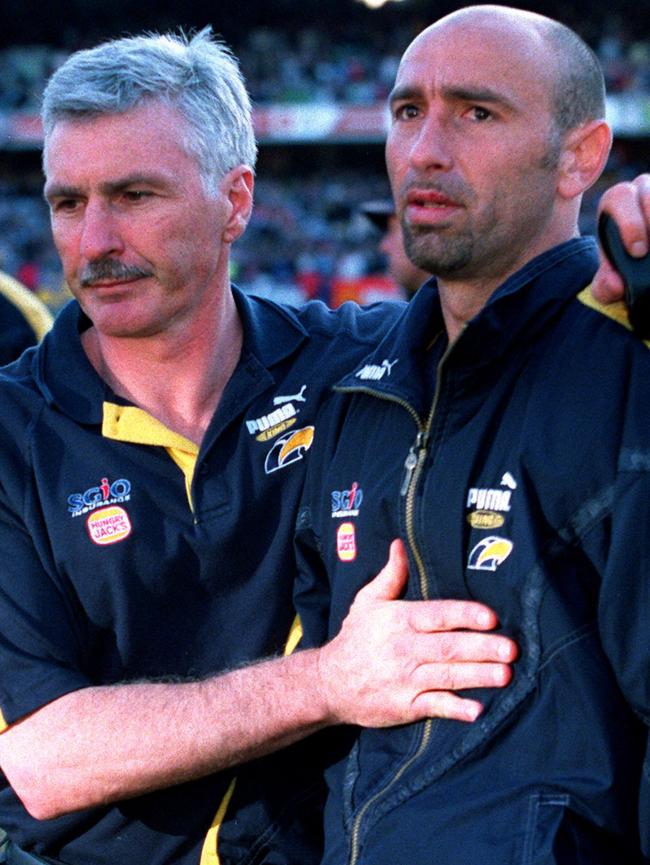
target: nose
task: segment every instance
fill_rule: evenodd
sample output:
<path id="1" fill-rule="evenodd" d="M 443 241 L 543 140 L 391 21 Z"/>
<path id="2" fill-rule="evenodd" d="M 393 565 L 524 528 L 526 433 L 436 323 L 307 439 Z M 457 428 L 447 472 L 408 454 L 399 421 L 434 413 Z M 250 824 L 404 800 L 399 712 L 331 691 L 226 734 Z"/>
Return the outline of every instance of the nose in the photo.
<path id="1" fill-rule="evenodd" d="M 409 155 L 409 160 L 412 166 L 420 171 L 431 170 L 447 171 L 452 167 L 453 163 L 452 141 L 448 125 L 438 113 L 432 110 L 427 115 L 422 122 L 412 140 Z"/>
<path id="2" fill-rule="evenodd" d="M 89 262 L 122 252 L 124 247 L 117 220 L 107 203 L 93 200 L 87 202 L 84 212 L 80 241 L 80 252 L 83 258 Z"/>

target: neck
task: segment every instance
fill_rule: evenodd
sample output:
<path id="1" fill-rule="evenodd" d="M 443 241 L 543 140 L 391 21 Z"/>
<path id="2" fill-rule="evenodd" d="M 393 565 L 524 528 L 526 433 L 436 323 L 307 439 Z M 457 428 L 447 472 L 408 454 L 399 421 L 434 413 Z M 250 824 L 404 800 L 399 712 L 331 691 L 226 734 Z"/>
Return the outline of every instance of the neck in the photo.
<path id="1" fill-rule="evenodd" d="M 493 292 L 511 276 L 539 255 L 564 242 L 580 235 L 575 226 L 572 230 L 560 231 L 545 237 L 538 243 L 530 246 L 520 256 L 510 258 L 506 256 L 499 268 L 498 259 L 494 258 L 493 263 L 497 263 L 496 268 L 484 267 L 480 275 L 466 274 L 458 278 L 441 278 L 437 279 L 443 318 L 450 343 L 456 340 L 467 322 L 478 314 L 487 303 Z"/>
<path id="2" fill-rule="evenodd" d="M 500 282 L 484 282 L 479 284 L 470 282 L 438 281 L 438 286 L 443 319 L 450 344 L 457 339 L 467 322 L 481 311 Z"/>
<path id="3" fill-rule="evenodd" d="M 175 332 L 171 329 L 160 334 L 141 338 L 115 338 L 101 333 L 93 326 L 82 335 L 82 344 L 91 362 L 100 376 L 117 394 L 147 412 L 173 430 L 199 445 L 216 410 L 224 390 L 239 360 L 243 337 L 241 324 L 231 292 L 224 292 L 223 302 L 212 314 L 208 311 L 198 320 Z"/>

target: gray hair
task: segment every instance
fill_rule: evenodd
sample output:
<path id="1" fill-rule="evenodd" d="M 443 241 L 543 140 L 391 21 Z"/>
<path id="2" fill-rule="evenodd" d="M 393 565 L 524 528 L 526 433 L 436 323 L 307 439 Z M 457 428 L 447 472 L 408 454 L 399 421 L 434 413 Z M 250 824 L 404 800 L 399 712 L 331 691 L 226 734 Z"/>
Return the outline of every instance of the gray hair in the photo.
<path id="1" fill-rule="evenodd" d="M 94 48 L 73 53 L 51 77 L 43 93 L 42 114 L 45 143 L 57 122 L 124 113 L 146 101 L 160 100 L 177 109 L 188 122 L 183 144 L 188 153 L 197 159 L 206 192 L 212 194 L 221 178 L 236 165 L 245 164 L 254 168 L 257 151 L 251 117 L 251 104 L 237 60 L 226 46 L 212 36 L 211 27 L 207 27 L 189 39 L 183 34 L 149 34 L 109 41 Z"/>

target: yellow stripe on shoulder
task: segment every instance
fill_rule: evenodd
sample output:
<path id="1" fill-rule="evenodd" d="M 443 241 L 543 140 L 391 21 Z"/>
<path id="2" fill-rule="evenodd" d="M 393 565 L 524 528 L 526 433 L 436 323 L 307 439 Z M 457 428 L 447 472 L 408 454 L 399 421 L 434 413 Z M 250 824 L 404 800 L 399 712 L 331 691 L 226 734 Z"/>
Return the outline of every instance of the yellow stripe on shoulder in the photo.
<path id="1" fill-rule="evenodd" d="M 0 734 L 4 732 L 9 726 L 7 723 L 1 710 L 0 711 Z"/>
<path id="2" fill-rule="evenodd" d="M 17 280 L 5 273 L 0 273 L 0 291 L 20 312 L 26 320 L 39 341 L 51 327 L 53 319 L 51 314 L 43 302 Z"/>
<path id="3" fill-rule="evenodd" d="M 591 291 L 591 285 L 589 285 L 577 295 L 577 299 L 590 308 L 617 322 L 629 330 L 631 330 L 627 308 L 623 301 L 616 302 L 611 304 L 603 304 L 595 300 Z M 647 346 L 650 348 L 650 340 L 640 340 Z"/>

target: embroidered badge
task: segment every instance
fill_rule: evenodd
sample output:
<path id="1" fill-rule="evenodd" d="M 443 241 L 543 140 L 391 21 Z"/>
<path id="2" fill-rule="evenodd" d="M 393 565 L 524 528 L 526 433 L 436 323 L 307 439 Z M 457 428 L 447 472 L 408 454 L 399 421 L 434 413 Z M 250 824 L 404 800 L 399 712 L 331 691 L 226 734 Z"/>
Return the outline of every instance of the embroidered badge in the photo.
<path id="1" fill-rule="evenodd" d="M 265 461 L 265 473 L 270 474 L 302 459 L 313 443 L 315 429 L 312 425 L 289 433 L 277 440 L 267 455 Z"/>
<path id="2" fill-rule="evenodd" d="M 277 406 L 292 402 L 306 402 L 306 398 L 304 394 L 308 385 L 304 384 L 298 393 L 291 395 L 279 395 L 273 398 L 273 404 Z"/>
<path id="3" fill-rule="evenodd" d="M 513 476 L 510 472 L 505 472 L 501 479 L 499 487 L 492 488 L 480 487 L 473 487 L 469 489 L 466 501 L 466 508 L 471 511 L 467 516 L 467 522 L 475 529 L 493 530 L 498 529 L 505 524 L 505 515 L 511 512 L 513 493 L 517 488 L 517 483 Z"/>
<path id="4" fill-rule="evenodd" d="M 128 514 L 121 506 L 110 506 L 93 511 L 88 518 L 86 524 L 90 538 L 96 545 L 108 545 L 124 540 L 131 534 L 132 526 Z"/>
<path id="5" fill-rule="evenodd" d="M 355 561 L 357 554 L 355 524 L 346 522 L 339 525 L 336 535 L 337 551 L 338 558 L 343 562 Z"/>
<path id="6" fill-rule="evenodd" d="M 345 517 L 358 516 L 360 507 L 363 500 L 363 492 L 356 481 L 351 486 L 349 490 L 339 490 L 331 492 L 331 512 L 332 518 L 341 518 Z"/>
<path id="7" fill-rule="evenodd" d="M 487 571 L 494 572 L 509 556 L 513 549 L 513 543 L 509 540 L 505 538 L 497 536 L 489 536 L 476 544 L 469 554 L 467 569 Z"/>
<path id="8" fill-rule="evenodd" d="M 285 431 L 296 423 L 298 411 L 293 404 L 289 402 L 276 409 L 272 412 L 258 418 L 246 420 L 246 426 L 248 431 L 251 435 L 255 435 L 256 441 L 267 441 Z"/>
<path id="9" fill-rule="evenodd" d="M 127 479 L 121 478 L 109 483 L 108 478 L 103 477 L 98 486 L 91 487 L 82 493 L 73 493 L 67 498 L 68 510 L 74 518 L 103 506 L 123 503 L 130 500 L 131 484 Z"/>
<path id="10" fill-rule="evenodd" d="M 393 366 L 398 362 L 398 358 L 392 361 L 385 359 L 381 363 L 381 365 L 369 364 L 365 365 L 362 369 L 358 371 L 355 375 L 362 380 L 380 380 L 386 375 L 390 376 Z"/>

